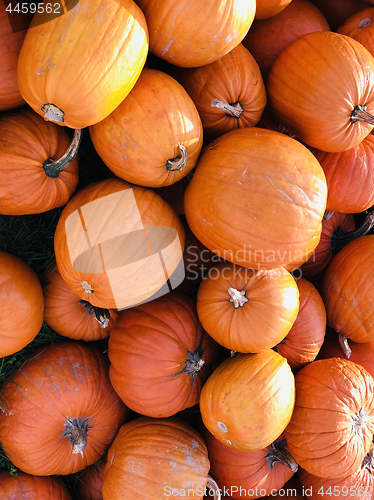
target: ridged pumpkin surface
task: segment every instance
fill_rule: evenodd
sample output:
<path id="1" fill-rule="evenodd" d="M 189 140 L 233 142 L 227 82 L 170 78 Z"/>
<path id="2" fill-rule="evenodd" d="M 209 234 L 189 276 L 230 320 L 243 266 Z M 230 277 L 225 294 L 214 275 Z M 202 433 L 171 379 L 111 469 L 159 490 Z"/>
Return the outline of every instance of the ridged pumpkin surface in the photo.
<path id="1" fill-rule="evenodd" d="M 0 474 L 0 500 L 71 500 L 71 497 L 67 491 L 66 487 L 59 481 L 57 477 L 46 477 L 29 475 L 17 469 L 17 475 L 11 475 L 8 470 L 3 470 Z"/>

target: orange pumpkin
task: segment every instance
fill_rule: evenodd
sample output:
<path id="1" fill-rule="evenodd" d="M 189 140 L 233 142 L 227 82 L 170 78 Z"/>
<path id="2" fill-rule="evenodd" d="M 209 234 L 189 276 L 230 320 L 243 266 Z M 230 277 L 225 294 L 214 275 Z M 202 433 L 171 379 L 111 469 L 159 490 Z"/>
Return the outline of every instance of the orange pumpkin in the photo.
<path id="1" fill-rule="evenodd" d="M 164 296 L 121 313 L 118 318 L 109 338 L 108 353 L 111 362 L 110 371 L 110 380 L 117 393 L 128 407 L 140 414 L 152 417 L 169 417 L 198 403 L 201 389 L 212 370 L 212 364 L 216 362 L 218 357 L 218 346 L 203 330 L 196 313 L 196 307 L 192 299 L 175 291 Z"/>
<path id="2" fill-rule="evenodd" d="M 186 2 L 182 0 L 165 0 L 161 3 L 157 0 L 136 0 L 136 2 L 144 12 L 149 31 L 149 50 L 156 56 L 169 62 L 174 65 L 184 67 L 196 67 L 210 63 L 225 55 L 240 43 L 248 31 L 254 19 L 256 4 L 256 0 L 214 0 L 210 2 Z"/>
<path id="3" fill-rule="evenodd" d="M 158 293 L 162 294 L 170 291 L 167 281 L 170 277 L 173 289 L 182 281 L 184 273 L 180 268 L 184 245 L 184 231 L 181 223 L 173 210 L 162 198 L 151 190 L 141 187 L 131 185 L 120 179 L 112 178 L 91 184 L 77 193 L 64 208 L 57 225 L 54 240 L 56 261 L 60 274 L 72 291 L 81 298 L 98 307 L 112 309 L 122 309 L 150 299 Z"/>
<path id="4" fill-rule="evenodd" d="M 135 83 L 144 65 L 148 50 L 148 34 L 146 22 L 143 14 L 133 0 L 108 0 L 103 9 L 100 0 L 80 0 L 70 11 L 56 17 L 56 13 L 36 13 L 28 30 L 20 54 L 18 64 L 18 80 L 21 94 L 24 99 L 35 111 L 46 119 L 76 129 L 80 129 L 101 121 L 113 111 L 127 95 Z"/>
<path id="5" fill-rule="evenodd" d="M 14 215 L 37 214 L 65 205 L 73 194 L 78 184 L 78 162 L 76 156 L 80 143 L 81 133 L 77 132 L 72 142 L 65 130 L 53 123 L 46 122 L 36 113 L 32 109 L 25 107 L 10 114 L 0 117 L 0 134 L 2 138 L 0 153 L 0 213 L 4 215 Z"/>
<path id="6" fill-rule="evenodd" d="M 106 456 L 105 459 L 101 460 L 99 464 L 94 464 L 84 469 L 83 473 L 79 477 L 79 481 L 77 485 L 77 491 L 80 500 L 102 500 L 102 486 L 104 471 L 106 463 Z"/>
<path id="7" fill-rule="evenodd" d="M 20 350 L 31 342 L 39 332 L 43 322 L 43 308 L 44 308 L 42 287 L 36 274 L 25 262 L 14 255 L 1 251 L 0 254 L 0 302 L 2 305 L 0 335 L 0 358 L 14 353 Z"/>
<path id="8" fill-rule="evenodd" d="M 356 146 L 370 133 L 374 126 L 374 57 L 358 42 L 349 37 L 328 31 L 321 32 L 317 31 L 300 36 L 283 50 L 273 65 L 267 81 L 268 98 L 275 117 L 302 141 L 311 146 L 327 152 L 340 152 Z"/>
<path id="9" fill-rule="evenodd" d="M 201 119 L 192 100 L 180 84 L 170 76 L 158 70 L 145 68 L 128 96 L 107 118 L 90 127 L 90 135 L 95 148 L 104 162 L 116 176 L 135 184 L 151 187 L 158 187 L 170 185 L 182 179 L 196 166 L 203 140 Z"/>
<path id="10" fill-rule="evenodd" d="M 343 22 L 354 13 L 367 7 L 367 5 L 371 1 L 355 0 L 330 0 L 327 2 L 324 0 L 311 0 L 315 6 L 316 5 L 319 8 L 326 18 L 329 24 L 332 31 L 336 31 Z"/>
<path id="11" fill-rule="evenodd" d="M 307 260 L 317 245 L 320 237 L 322 217 L 324 213 L 327 193 L 326 183 L 322 168 L 308 149 L 297 141 L 283 134 L 274 131 L 252 127 L 230 131 L 211 143 L 204 149 L 192 179 L 185 192 L 184 205 L 187 222 L 198 239 L 209 249 L 224 259 L 244 267 L 259 269 L 271 269 L 283 266 L 296 267 Z"/>
<path id="12" fill-rule="evenodd" d="M 204 140 L 210 141 L 233 129 L 257 125 L 267 101 L 266 91 L 258 64 L 253 57 L 243 45 L 239 44 L 227 54 L 216 61 L 197 68 L 175 68 L 174 76 L 181 83 L 193 100 L 201 117 L 204 131 Z"/>
<path id="13" fill-rule="evenodd" d="M 299 307 L 299 295 L 296 283 L 290 273 L 283 268 L 276 269 L 269 271 L 256 271 L 237 266 L 225 262 L 210 270 L 199 286 L 197 298 L 197 312 L 204 329 L 221 345 L 230 350 L 246 353 L 254 353 L 273 347 L 284 339 L 289 332 L 297 316 Z"/>
<path id="14" fill-rule="evenodd" d="M 306 364 L 314 361 L 324 341 L 326 328 L 326 311 L 321 297 L 314 285 L 305 279 L 301 278 L 296 280 L 297 287 L 299 292 L 299 309 L 298 314 L 289 332 L 286 336 L 275 348 L 278 353 L 286 358 L 289 364 L 293 370 L 297 370 Z"/>
<path id="15" fill-rule="evenodd" d="M 44 274 L 43 278 L 44 312 L 44 320 L 54 331 L 63 336 L 76 340 L 93 341 L 102 339 L 108 337 L 118 315 L 117 311 L 113 309 L 109 310 L 95 307 L 88 302 L 83 300 L 71 291 L 59 273 L 55 263 Z"/>
<path id="16" fill-rule="evenodd" d="M 12 475 L 6 470 L 0 471 L 0 496 L 1 500 L 9 500 L 20 499 L 31 500 L 35 499 L 44 500 L 71 500 L 71 497 L 61 482 L 55 477 L 46 477 L 29 475 L 21 471 L 17 471 L 16 475 Z"/>
<path id="17" fill-rule="evenodd" d="M 237 354 L 233 357 L 226 359 L 212 374 L 204 385 L 200 397 L 200 409 L 203 422 L 206 428 L 221 442 L 236 449 L 244 451 L 258 451 L 268 446 L 279 437 L 289 422 L 293 411 L 295 396 L 294 376 L 285 358 L 270 349 L 254 354 Z"/>
<path id="18" fill-rule="evenodd" d="M 374 378 L 360 366 L 348 360 L 337 358 L 317 360 L 302 368 L 295 376 L 296 400 L 291 420 L 285 430 L 285 435 L 290 452 L 300 466 L 311 474 L 331 479 L 344 478 L 358 470 L 365 456 L 369 451 L 372 444 L 374 428 Z"/>
<path id="19" fill-rule="evenodd" d="M 278 14 L 286 8 L 290 4 L 291 0 L 256 0 L 256 8 L 255 19 L 264 19 L 272 17 Z"/>
<path id="20" fill-rule="evenodd" d="M 374 56 L 374 44 L 373 40 L 374 32 L 374 23 L 372 23 L 374 16 L 374 7 L 370 6 L 353 14 L 338 28 L 337 32 L 350 37 L 358 41 Z"/>

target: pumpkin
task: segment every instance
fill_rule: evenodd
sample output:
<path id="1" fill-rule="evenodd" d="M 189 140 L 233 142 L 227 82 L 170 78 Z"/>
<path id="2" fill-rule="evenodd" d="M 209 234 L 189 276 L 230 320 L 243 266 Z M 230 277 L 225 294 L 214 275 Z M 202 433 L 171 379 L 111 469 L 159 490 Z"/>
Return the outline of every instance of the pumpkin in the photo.
<path id="1" fill-rule="evenodd" d="M 274 349 L 281 355 L 286 358 L 289 364 L 293 370 L 297 370 L 306 364 L 314 361 L 324 341 L 326 326 L 326 311 L 321 297 L 314 285 L 305 279 L 299 277 L 296 282 L 299 293 L 299 307 L 298 314 L 290 330 L 286 336 Z"/>
<path id="2" fill-rule="evenodd" d="M 364 9 L 354 13 L 338 28 L 337 32 L 350 37 L 358 41 L 374 56 L 374 44 L 372 40 L 373 34 L 373 26 L 372 22 L 374 11 L 374 7 L 368 7 Z"/>
<path id="3" fill-rule="evenodd" d="M 207 447 L 210 464 L 210 475 L 214 478 L 222 492 L 227 492 L 232 498 L 239 499 L 247 498 L 254 499 L 270 494 L 280 489 L 294 474 L 299 467 L 287 449 L 287 445 L 283 435 L 278 437 L 275 441 L 265 448 L 257 451 L 247 452 L 234 449 L 219 441 L 208 431 L 204 427 L 201 433 Z"/>
<path id="4" fill-rule="evenodd" d="M 319 8 L 326 18 L 329 24 L 332 31 L 336 31 L 342 23 L 354 13 L 367 7 L 370 2 L 361 0 L 330 0 L 328 3 L 324 0 L 311 0 L 315 6 L 316 5 Z"/>
<path id="5" fill-rule="evenodd" d="M 237 266 L 225 262 L 210 270 L 199 286 L 197 298 L 197 312 L 204 329 L 221 345 L 230 350 L 246 353 L 254 353 L 273 347 L 284 339 L 290 330 L 297 316 L 299 307 L 299 295 L 296 283 L 290 273 L 283 268 L 266 271 L 257 271 Z"/>
<path id="6" fill-rule="evenodd" d="M 0 251 L 0 302 L 2 305 L 0 335 L 0 357 L 2 357 L 16 353 L 31 342 L 39 332 L 43 322 L 43 308 L 44 308 L 42 287 L 38 278 L 33 269 L 22 260 L 16 256 L 6 252 Z"/>
<path id="7" fill-rule="evenodd" d="M 255 127 L 247 127 L 226 133 L 208 145 L 203 151 L 192 179 L 185 192 L 184 205 L 187 222 L 197 238 L 208 248 L 222 258 L 240 266 L 257 269 L 271 269 L 284 266 L 297 267 L 311 255 L 319 240 L 327 193 L 326 182 L 321 166 L 308 149 L 297 141 L 281 133 Z"/>
<path id="8" fill-rule="evenodd" d="M 58 16 L 53 12 L 36 13 L 28 30 L 18 59 L 18 80 L 21 94 L 24 99 L 35 111 L 46 119 L 76 129 L 80 129 L 101 121 L 113 111 L 127 95 L 135 83 L 144 65 L 148 50 L 148 34 L 146 22 L 143 14 L 133 0 L 107 0 L 104 9 L 101 0 L 80 0 L 75 6 L 63 15 Z"/>
<path id="9" fill-rule="evenodd" d="M 254 57 L 260 67 L 263 78 L 266 82 L 270 70 L 274 62 L 284 48 L 303 34 L 315 31 L 324 31 L 329 30 L 329 26 L 325 18 L 319 9 L 308 0 L 292 0 L 283 10 L 274 16 L 260 20 L 256 18 L 242 43 Z"/>
<path id="10" fill-rule="evenodd" d="M 149 302 L 121 312 L 109 337 L 108 353 L 111 364 L 109 373 L 112 385 L 126 406 L 140 414 L 152 417 L 169 417 L 198 403 L 201 389 L 212 370 L 211 365 L 218 359 L 218 346 L 203 330 L 196 313 L 196 307 L 192 299 L 175 291 Z"/>
<path id="11" fill-rule="evenodd" d="M 216 61 L 197 68 L 176 68 L 172 74 L 181 83 L 193 100 L 201 117 L 204 133 L 204 140 L 210 141 L 233 129 L 252 126 L 256 125 L 262 114 L 267 100 L 265 88 L 259 67 L 254 58 L 243 45 L 239 44 L 227 54 Z"/>
<path id="12" fill-rule="evenodd" d="M 340 152 L 356 146 L 370 133 L 374 126 L 374 57 L 358 42 L 349 37 L 328 31 L 321 32 L 317 31 L 301 36 L 286 47 L 281 53 L 273 65 L 267 81 L 268 99 L 276 119 L 308 145 L 326 152 Z"/>
<path id="13" fill-rule="evenodd" d="M 0 471 L 0 496 L 1 500 L 12 500 L 16 499 L 31 500 L 71 500 L 71 497 L 62 484 L 56 477 L 52 477 L 32 476 L 21 471 L 17 471 L 16 475 L 12 475 L 6 470 Z"/>
<path id="14" fill-rule="evenodd" d="M 293 374 L 285 358 L 269 348 L 259 353 L 251 354 L 238 354 L 225 360 L 217 367 L 202 388 L 200 399 L 200 410 L 203 423 L 216 439 L 225 444 L 238 450 L 247 451 L 258 451 L 268 446 L 279 437 L 289 422 L 292 414 L 295 400 L 295 387 Z"/>
<path id="15" fill-rule="evenodd" d="M 169 292 L 167 278 L 173 289 L 182 281 L 184 274 L 180 266 L 184 244 L 184 231 L 181 223 L 173 210 L 161 197 L 149 189 L 131 185 L 120 179 L 113 178 L 91 184 L 77 193 L 68 203 L 61 214 L 56 228 L 54 242 L 57 267 L 62 277 L 73 292 L 81 298 L 100 308 L 119 309 L 130 307 L 153 297 L 158 293 L 162 294 Z"/>
<path id="16" fill-rule="evenodd" d="M 74 341 L 65 341 L 57 344 L 49 344 L 36 352 L 32 352 L 21 369 L 13 374 L 2 386 L 0 421 L 0 439 L 5 454 L 14 465 L 26 473 L 44 476 L 75 473 L 94 463 L 105 453 L 127 416 L 127 409 L 115 392 L 110 383 L 108 371 L 109 359 L 96 348 Z"/>
<path id="17" fill-rule="evenodd" d="M 353 214 L 347 214 L 335 212 L 329 217 L 324 217 L 322 221 L 322 230 L 320 240 L 312 255 L 300 268 L 300 274 L 307 279 L 318 279 L 323 273 L 332 259 L 344 245 L 349 241 L 350 237 L 354 239 L 355 223 Z"/>
<path id="18" fill-rule="evenodd" d="M 277 498 L 292 498 L 295 500 L 302 500 L 306 497 L 303 495 L 304 491 L 301 485 L 297 474 L 294 474 L 289 481 L 286 482 L 284 486 L 277 491 L 272 491 L 271 494 L 263 497 L 262 498 L 267 500 Z"/>
<path id="19" fill-rule="evenodd" d="M 135 184 L 151 187 L 161 187 L 175 183 L 187 175 L 196 165 L 203 142 L 201 119 L 192 100 L 180 84 L 170 76 L 158 70 L 145 68 L 128 96 L 107 118 L 90 127 L 90 134 L 94 147 L 104 162 L 116 176 Z"/>
<path id="20" fill-rule="evenodd" d="M 240 43 L 248 31 L 254 19 L 256 4 L 256 0 L 213 0 L 213 2 L 187 2 L 183 0 L 165 0 L 161 3 L 157 0 L 135 0 L 145 14 L 149 32 L 149 51 L 158 57 L 174 65 L 184 67 L 196 67 L 211 63 L 225 55 Z"/>
<path id="21" fill-rule="evenodd" d="M 106 457 L 98 463 L 87 467 L 79 477 L 79 481 L 77 485 L 77 491 L 80 500 L 102 500 L 102 486 L 104 471 L 106 463 Z"/>
<path id="22" fill-rule="evenodd" d="M 314 149 L 311 150 L 321 165 L 324 171 L 328 188 L 327 205 L 327 209 L 332 212 L 351 213 L 360 213 L 374 205 L 374 135 L 370 134 L 357 145 L 345 151 L 336 153 L 330 153 Z"/>
<path id="23" fill-rule="evenodd" d="M 255 19 L 264 19 L 272 17 L 278 14 L 284 10 L 291 2 L 291 0 L 256 0 L 256 8 Z"/>
<path id="24" fill-rule="evenodd" d="M 26 32 L 26 27 L 20 27 L 21 29 L 15 29 L 10 22 L 6 8 L 5 2 L 1 2 L 0 7 L 0 95 L 0 111 L 13 109 L 22 106 L 25 102 L 22 97 L 19 90 L 17 78 L 17 66 L 18 58 Z"/>
<path id="25" fill-rule="evenodd" d="M 332 479 L 344 478 L 358 470 L 365 456 L 369 452 L 373 438 L 374 426 L 374 378 L 363 368 L 348 360 L 337 358 L 313 361 L 301 369 L 295 376 L 296 400 L 291 420 L 284 432 L 290 452 L 300 466 L 311 474 Z"/>
<path id="26" fill-rule="evenodd" d="M 99 308 L 93 306 L 88 302 L 81 299 L 71 291 L 59 273 L 56 264 L 52 264 L 45 272 L 43 277 L 44 313 L 44 320 L 54 331 L 63 336 L 76 340 L 93 341 L 102 339 L 108 337 L 118 315 L 118 311 Z"/>
<path id="27" fill-rule="evenodd" d="M 191 179 L 193 174 L 192 175 L 192 171 L 180 180 L 170 185 L 158 188 L 154 188 L 154 191 L 158 194 L 168 203 L 169 203 L 176 213 L 178 215 L 184 215 L 184 205 L 183 203 L 185 190 Z"/>
<path id="28" fill-rule="evenodd" d="M 141 495 L 147 498 L 153 497 L 160 498 L 171 495 L 177 499 L 188 496 L 189 498 L 202 499 L 208 483 L 209 460 L 205 444 L 201 436 L 188 424 L 177 418 L 154 419 L 147 417 L 140 417 L 122 426 L 118 434 L 109 449 L 104 475 L 102 488 L 103 500 L 134 500 L 139 498 L 139 484 L 141 484 Z"/>
<path id="29" fill-rule="evenodd" d="M 0 213 L 4 215 L 14 215 L 37 214 L 65 205 L 75 191 L 78 181 L 78 164 L 76 156 L 80 144 L 81 132 L 76 133 L 72 142 L 66 131 L 54 123 L 46 122 L 30 108 L 24 107 L 8 115 L 0 116 L 0 134 L 2 138 L 0 153 Z"/>
<path id="30" fill-rule="evenodd" d="M 374 235 L 365 235 L 351 242 L 340 251 L 329 264 L 323 279 L 320 291 L 325 304 L 327 315 L 327 322 L 333 329 L 344 337 L 359 343 L 374 341 L 374 320 L 371 302 L 366 299 L 372 295 L 373 283 L 370 278 L 372 269 L 374 269 Z"/>

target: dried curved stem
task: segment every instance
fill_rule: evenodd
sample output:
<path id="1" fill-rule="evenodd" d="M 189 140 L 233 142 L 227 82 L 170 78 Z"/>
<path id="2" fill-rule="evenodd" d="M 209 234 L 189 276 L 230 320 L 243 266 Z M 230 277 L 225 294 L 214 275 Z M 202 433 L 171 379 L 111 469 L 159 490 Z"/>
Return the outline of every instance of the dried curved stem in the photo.
<path id="1" fill-rule="evenodd" d="M 72 450 L 72 454 L 79 454 L 83 457 L 83 450 L 87 444 L 87 436 L 89 428 L 89 417 L 84 419 L 75 417 L 73 418 L 67 418 L 65 425 L 64 437 L 68 437 L 73 448 Z"/>
<path id="2" fill-rule="evenodd" d="M 351 114 L 351 115 L 350 119 L 351 123 L 355 123 L 358 121 L 364 122 L 369 124 L 374 125 L 374 116 L 367 112 L 366 109 L 366 105 L 359 105 L 354 108 L 354 109 Z"/>
<path id="3" fill-rule="evenodd" d="M 221 101 L 217 99 L 213 99 L 211 102 L 211 107 L 215 107 L 223 111 L 227 116 L 236 118 L 240 118 L 240 117 L 244 110 L 242 106 L 239 101 L 233 104 L 230 104 L 223 101 Z"/>
<path id="4" fill-rule="evenodd" d="M 180 171 L 184 169 L 186 165 L 187 161 L 187 152 L 186 148 L 182 145 L 178 143 L 178 146 L 182 155 L 180 157 L 178 156 L 171 159 L 167 160 L 166 165 L 166 170 L 169 171 Z"/>
<path id="5" fill-rule="evenodd" d="M 208 475 L 208 479 L 207 486 L 212 492 L 213 490 L 213 495 L 208 495 L 213 497 L 213 500 L 221 500 L 221 491 L 216 482 L 212 477 Z"/>
<path id="6" fill-rule="evenodd" d="M 298 464 L 292 456 L 290 452 L 285 448 L 286 440 L 283 440 L 274 442 L 270 444 L 268 452 L 265 457 L 269 465 L 269 468 L 272 469 L 277 461 L 288 467 L 293 471 L 291 472 L 297 472 L 298 468 Z"/>
<path id="7" fill-rule="evenodd" d="M 330 243 L 332 255 L 336 255 L 342 248 L 352 241 L 358 238 L 367 234 L 371 230 L 374 225 L 374 208 L 372 207 L 367 211 L 367 215 L 361 225 L 356 229 L 352 231 L 346 232 L 342 232 L 340 225 L 335 229 L 331 237 L 331 243 Z"/>
<path id="8" fill-rule="evenodd" d="M 60 172 L 66 168 L 72 162 L 76 155 L 78 151 L 81 142 L 82 136 L 82 129 L 76 129 L 71 143 L 68 149 L 65 153 L 61 158 L 56 160 L 50 159 L 46 160 L 43 165 L 44 170 L 47 176 L 51 178 L 57 178 Z"/>
<path id="9" fill-rule="evenodd" d="M 84 306 L 88 311 L 88 313 L 92 316 L 94 316 L 94 319 L 97 320 L 102 328 L 106 328 L 108 326 L 110 319 L 110 311 L 107 309 L 94 306 L 90 303 L 89 302 L 84 300 L 80 300 L 80 304 L 84 305 Z"/>
<path id="10" fill-rule="evenodd" d="M 351 351 L 350 347 L 348 343 L 348 339 L 343 334 L 339 332 L 338 334 L 338 338 L 340 346 L 346 358 L 349 359 L 351 355 Z"/>

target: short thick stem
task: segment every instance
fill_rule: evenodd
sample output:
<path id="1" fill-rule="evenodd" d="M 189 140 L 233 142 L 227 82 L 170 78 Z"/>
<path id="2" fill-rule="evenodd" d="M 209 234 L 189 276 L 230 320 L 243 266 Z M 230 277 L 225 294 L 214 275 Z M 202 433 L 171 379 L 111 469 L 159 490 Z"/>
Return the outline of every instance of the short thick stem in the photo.
<path id="1" fill-rule="evenodd" d="M 72 450 L 72 454 L 80 454 L 83 458 L 83 450 L 87 444 L 87 438 L 89 427 L 89 417 L 84 419 L 75 417 L 73 418 L 67 418 L 65 425 L 64 437 L 68 437 L 73 448 Z"/>
<path id="2" fill-rule="evenodd" d="M 201 350 L 200 348 L 199 348 L 192 352 L 188 351 L 187 354 L 187 358 L 185 366 L 185 370 L 187 374 L 188 375 L 192 375 L 192 376 L 197 374 L 205 363 L 206 362 L 202 359 Z"/>
<path id="3" fill-rule="evenodd" d="M 342 232 L 340 225 L 335 229 L 331 237 L 331 241 L 330 245 L 332 254 L 333 256 L 337 254 L 342 248 L 352 241 L 358 238 L 367 234 L 371 230 L 374 225 L 374 208 L 372 207 L 368 212 L 368 213 L 361 225 L 356 229 L 352 231 L 346 232 Z"/>
<path id="4" fill-rule="evenodd" d="M 228 288 L 228 292 L 231 298 L 228 301 L 233 304 L 235 309 L 240 308 L 238 307 L 243 307 L 246 302 L 248 302 L 248 298 L 246 298 L 245 294 L 245 290 L 241 290 L 240 292 L 239 290 L 232 288 Z"/>
<path id="5" fill-rule="evenodd" d="M 351 118 L 350 119 L 351 123 L 356 123 L 357 121 L 364 122 L 369 124 L 374 125 L 374 116 L 366 111 L 366 105 L 359 105 L 354 108 L 354 109 L 351 114 Z"/>
<path id="6" fill-rule="evenodd" d="M 47 176 L 51 178 L 55 178 L 59 177 L 60 172 L 64 170 L 74 159 L 77 154 L 81 142 L 82 134 L 82 129 L 76 129 L 71 143 L 68 149 L 65 153 L 61 158 L 56 160 L 50 159 L 46 160 L 43 165 L 44 170 Z"/>
<path id="7" fill-rule="evenodd" d="M 178 156 L 171 159 L 167 160 L 166 165 L 166 170 L 169 171 L 180 171 L 184 169 L 186 165 L 187 161 L 187 152 L 186 148 L 182 145 L 178 143 L 178 146 L 182 155 L 180 157 Z"/>
<path id="8" fill-rule="evenodd" d="M 102 328 L 106 328 L 108 326 L 110 319 L 110 311 L 107 309 L 94 306 L 87 301 L 83 300 L 80 300 L 80 304 L 81 304 L 87 309 L 89 314 L 95 318 L 99 323 Z"/>
<path id="9" fill-rule="evenodd" d="M 230 104 L 223 101 L 221 101 L 217 99 L 213 99 L 211 102 L 211 107 L 215 107 L 223 111 L 227 116 L 232 117 L 239 119 L 242 114 L 244 110 L 242 106 L 239 101 L 233 104 Z"/>
<path id="10" fill-rule="evenodd" d="M 298 468 L 298 464 L 287 449 L 285 448 L 286 444 L 286 440 L 284 438 L 283 440 L 274 442 L 270 444 L 268 452 L 265 457 L 269 465 L 269 468 L 272 469 L 277 461 L 278 462 L 286 466 L 292 470 L 292 472 L 297 472 Z"/>
<path id="11" fill-rule="evenodd" d="M 42 106 L 41 110 L 44 114 L 44 118 L 47 120 L 58 123 L 63 123 L 64 121 L 64 112 L 59 108 L 53 104 L 51 103 L 47 103 Z"/>
<path id="12" fill-rule="evenodd" d="M 366 410 L 362 407 L 359 411 L 353 414 L 351 418 L 352 420 L 352 432 L 357 435 L 361 437 L 362 437 L 363 433 L 363 429 L 365 426 L 368 419 L 368 414 Z"/>
<path id="13" fill-rule="evenodd" d="M 351 355 L 351 350 L 349 346 L 347 337 L 346 337 L 341 333 L 339 331 L 338 336 L 339 344 L 341 348 L 343 353 L 347 359 L 349 359 Z"/>

